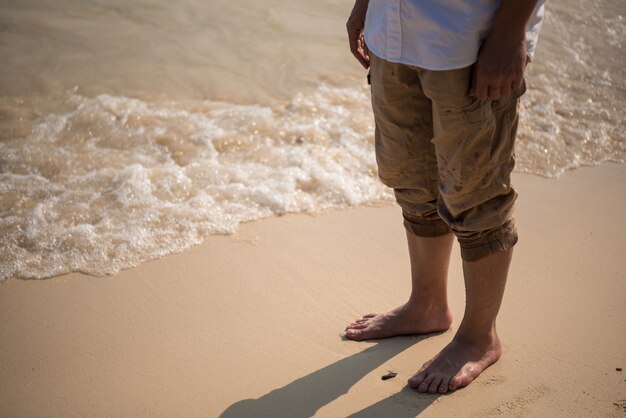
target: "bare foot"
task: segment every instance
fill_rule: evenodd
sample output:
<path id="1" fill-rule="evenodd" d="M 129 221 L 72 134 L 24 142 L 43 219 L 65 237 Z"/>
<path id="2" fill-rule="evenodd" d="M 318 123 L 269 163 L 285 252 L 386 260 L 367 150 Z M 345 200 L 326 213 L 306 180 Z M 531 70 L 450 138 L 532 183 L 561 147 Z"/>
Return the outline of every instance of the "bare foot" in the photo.
<path id="1" fill-rule="evenodd" d="M 451 314 L 447 307 L 434 309 L 414 308 L 407 303 L 389 312 L 381 314 L 369 314 L 349 325 L 346 329 L 346 337 L 350 339 L 358 341 L 391 337 L 400 335 L 415 334 L 422 334 L 446 330 L 450 327 L 452 320 Z"/>
<path id="2" fill-rule="evenodd" d="M 477 341 L 457 336 L 438 354 L 432 359 L 423 365 L 420 371 L 408 380 L 408 384 L 420 392 L 439 393 L 444 393 L 466 386 L 488 367 L 499 359 L 501 352 L 500 342 L 494 330 L 492 334 L 481 341 Z"/>

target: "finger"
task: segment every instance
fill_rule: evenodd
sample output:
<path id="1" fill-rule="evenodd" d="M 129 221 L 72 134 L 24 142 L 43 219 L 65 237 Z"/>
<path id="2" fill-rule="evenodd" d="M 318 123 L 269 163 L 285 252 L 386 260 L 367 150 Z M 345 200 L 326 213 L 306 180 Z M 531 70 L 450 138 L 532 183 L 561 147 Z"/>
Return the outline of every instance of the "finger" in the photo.
<path id="1" fill-rule="evenodd" d="M 356 56 L 358 60 L 365 69 L 368 69 L 369 67 L 369 58 L 365 56 L 363 50 L 361 49 L 360 48 L 357 52 Z"/>
<path id="2" fill-rule="evenodd" d="M 497 84 L 493 84 L 488 86 L 488 98 L 494 101 L 498 100 L 500 98 L 501 94 L 501 86 Z"/>
<path id="3" fill-rule="evenodd" d="M 474 95 L 478 100 L 483 101 L 487 100 L 489 96 L 489 85 L 479 76 L 477 76 L 474 91 Z"/>
<path id="4" fill-rule="evenodd" d="M 363 44 L 364 51 L 366 55 L 369 59 L 369 50 L 365 41 L 363 33 L 362 33 L 361 37 L 362 41 L 362 46 Z"/>
<path id="5" fill-rule="evenodd" d="M 369 60 L 364 57 L 363 50 L 359 44 L 361 33 L 360 31 L 349 31 L 348 33 L 350 49 L 352 53 L 355 57 L 361 64 L 361 65 L 367 69 L 369 66 Z"/>
<path id="6" fill-rule="evenodd" d="M 523 78 L 520 77 L 513 80 L 511 84 L 511 90 L 516 92 L 517 91 L 521 88 Z"/>
<path id="7" fill-rule="evenodd" d="M 472 70 L 472 83 L 470 89 L 470 95 L 475 96 L 479 101 L 484 101 L 488 99 L 489 89 L 489 78 L 485 76 L 484 72 L 481 68 L 477 63 Z"/>
<path id="8" fill-rule="evenodd" d="M 367 46 L 365 46 L 365 42 L 361 36 L 361 39 L 359 39 L 359 47 L 358 52 L 361 57 L 360 61 L 366 69 L 369 68 L 370 64 L 370 58 L 367 52 Z"/>
<path id="9" fill-rule="evenodd" d="M 359 41 L 362 52 L 363 57 L 367 63 L 369 68 L 369 66 L 370 60 L 368 48 L 365 42 L 364 36 L 362 32 Z"/>
<path id="10" fill-rule="evenodd" d="M 511 93 L 512 90 L 511 89 L 512 83 L 504 83 L 501 88 L 501 96 L 504 97 L 508 97 Z"/>

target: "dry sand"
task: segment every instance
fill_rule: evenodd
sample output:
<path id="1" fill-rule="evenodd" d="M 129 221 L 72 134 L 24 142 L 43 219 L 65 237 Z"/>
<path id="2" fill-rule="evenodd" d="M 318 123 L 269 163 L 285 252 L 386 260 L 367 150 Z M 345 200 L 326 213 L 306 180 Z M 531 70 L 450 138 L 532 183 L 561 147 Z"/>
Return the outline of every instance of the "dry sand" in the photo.
<path id="1" fill-rule="evenodd" d="M 150 417 L 154 416 L 189 417 L 324 417 L 502 416 L 556 417 L 625 416 L 626 394 L 626 369 L 626 220 L 626 166 L 609 164 L 601 167 L 578 169 L 555 181 L 519 174 L 514 177 L 520 196 L 517 213 L 520 235 L 498 326 L 505 348 L 503 358 L 469 387 L 446 396 L 422 395 L 405 387 L 406 379 L 450 340 L 463 312 L 464 292 L 457 247 L 450 275 L 450 297 L 455 319 L 452 331 L 430 337 L 405 337 L 362 343 L 341 339 L 344 326 L 364 313 L 392 308 L 405 300 L 409 290 L 407 251 L 398 208 L 393 204 L 344 210 L 316 216 L 292 215 L 243 225 L 234 236 L 214 236 L 189 251 L 144 264 L 109 278 L 73 274 L 45 280 L 10 280 L 0 285 L 0 417 Z M 398 373 L 396 378 L 384 381 L 379 378 L 390 370 Z"/>

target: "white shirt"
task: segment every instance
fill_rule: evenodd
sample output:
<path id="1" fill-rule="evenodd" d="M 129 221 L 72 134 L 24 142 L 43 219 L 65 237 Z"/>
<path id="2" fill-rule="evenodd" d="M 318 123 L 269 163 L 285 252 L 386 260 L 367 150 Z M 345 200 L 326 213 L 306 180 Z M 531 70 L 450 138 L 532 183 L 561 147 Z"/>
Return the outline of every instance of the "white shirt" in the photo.
<path id="1" fill-rule="evenodd" d="M 446 70 L 467 67 L 475 62 L 481 44 L 491 28 L 493 17 L 500 4 L 500 0 L 370 0 L 367 11 L 364 34 L 368 49 L 378 56 L 389 61 L 407 64 L 431 70 Z M 526 41 L 528 55 L 532 60 L 543 18 L 545 0 L 539 0 L 527 24 Z"/>

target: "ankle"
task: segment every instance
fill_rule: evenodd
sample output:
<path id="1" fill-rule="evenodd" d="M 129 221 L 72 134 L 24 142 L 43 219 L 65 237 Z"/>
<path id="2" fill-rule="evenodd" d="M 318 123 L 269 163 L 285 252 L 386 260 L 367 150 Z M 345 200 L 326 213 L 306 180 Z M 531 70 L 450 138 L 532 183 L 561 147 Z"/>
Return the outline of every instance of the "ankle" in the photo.
<path id="1" fill-rule="evenodd" d="M 445 312 L 449 311 L 447 300 L 447 296 L 437 297 L 425 297 L 421 295 L 417 295 L 412 293 L 409 298 L 406 304 L 407 308 L 417 311 L 422 312 Z"/>
<path id="2" fill-rule="evenodd" d="M 405 303 L 405 309 L 409 311 L 412 314 L 420 316 L 439 316 L 451 314 L 447 303 L 438 302 L 430 301 L 426 301 L 420 300 L 412 297 Z"/>
<path id="3" fill-rule="evenodd" d="M 485 348 L 500 344 L 499 338 L 496 331 L 495 324 L 491 326 L 484 326 L 480 327 L 476 326 L 470 326 L 462 322 L 454 338 L 457 340 L 474 345 L 478 347 Z"/>
<path id="4" fill-rule="evenodd" d="M 421 321 L 425 319 L 435 327 L 437 328 L 446 329 L 450 327 L 453 319 L 452 314 L 448 307 L 447 303 L 431 304 L 422 303 L 421 301 L 417 301 L 410 299 L 402 308 L 408 315 Z"/>

